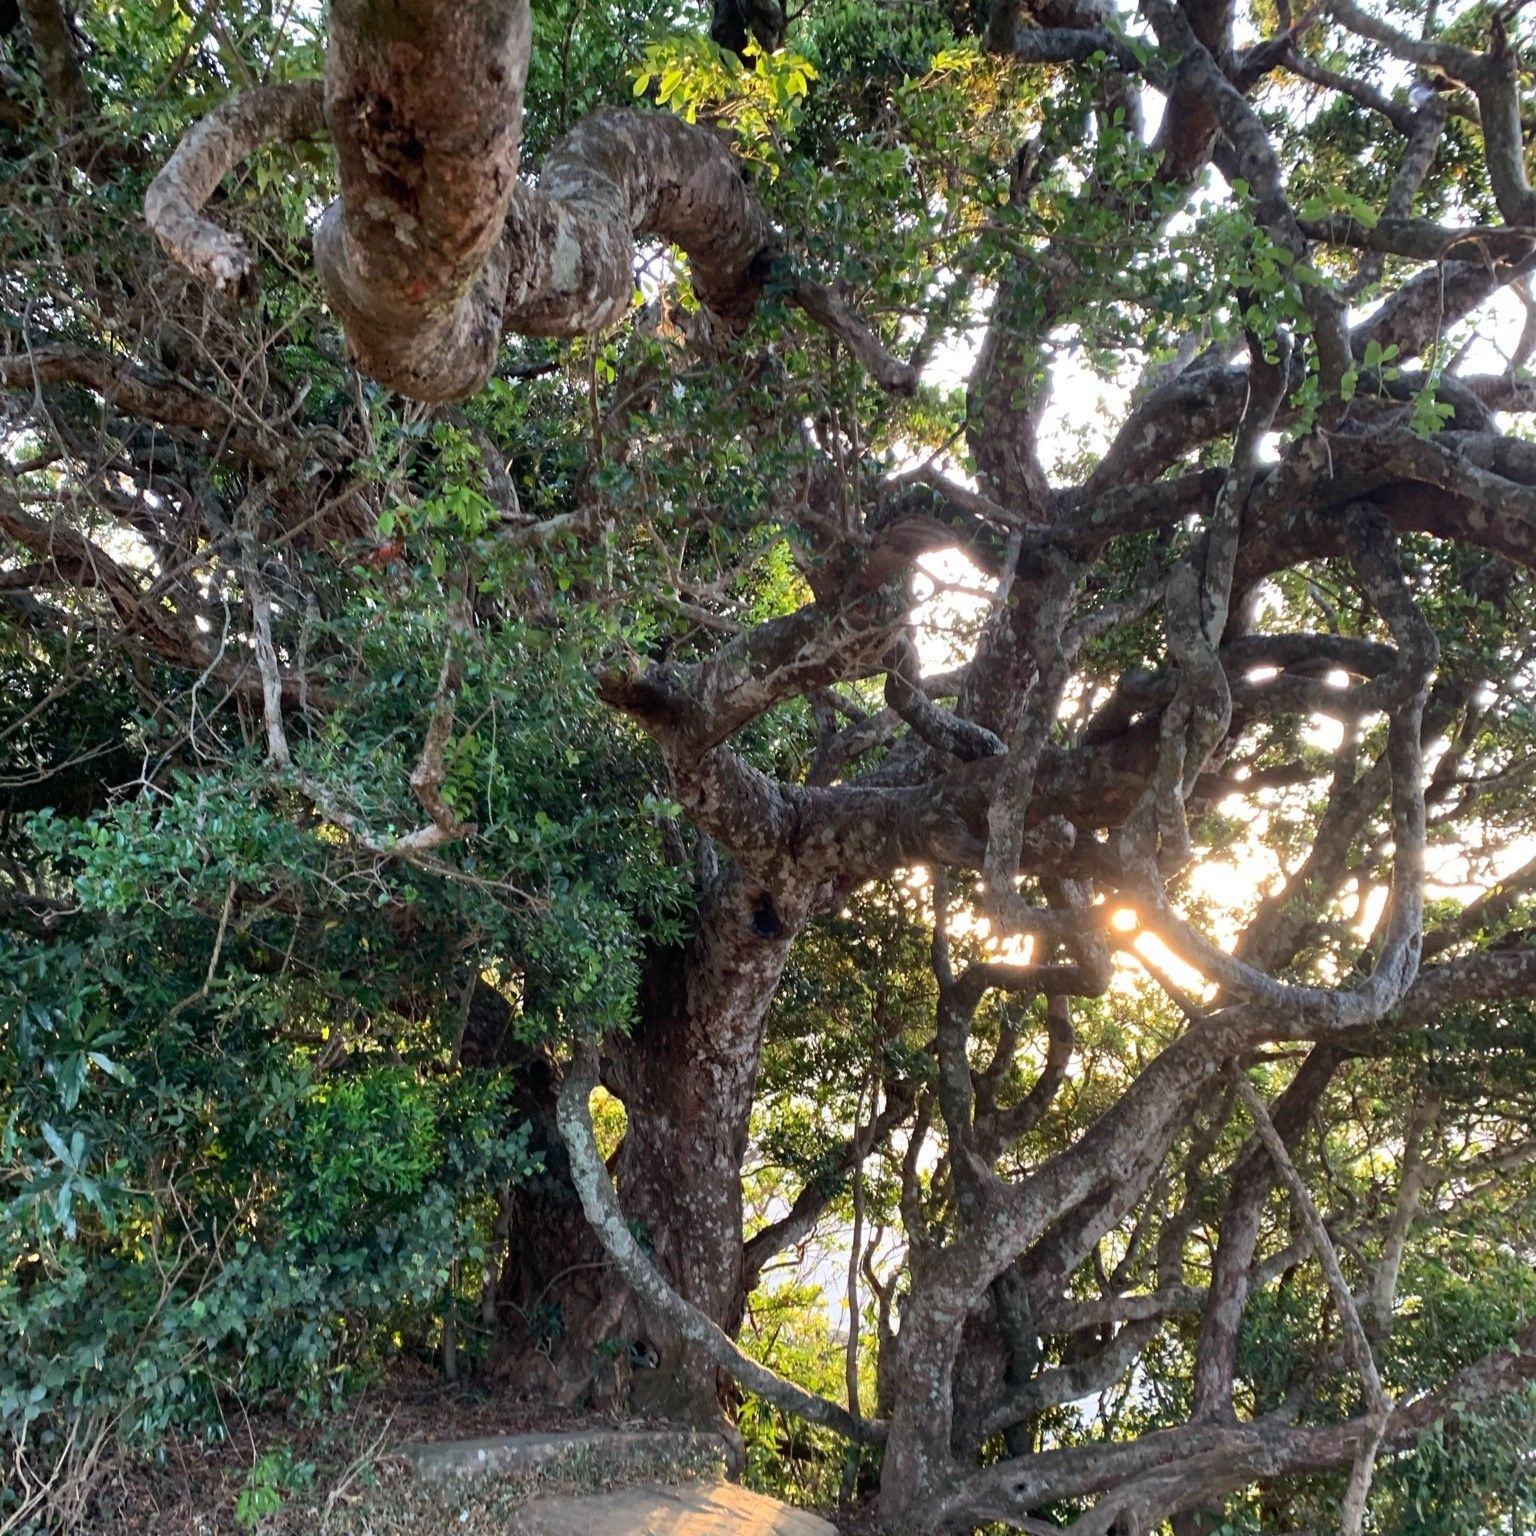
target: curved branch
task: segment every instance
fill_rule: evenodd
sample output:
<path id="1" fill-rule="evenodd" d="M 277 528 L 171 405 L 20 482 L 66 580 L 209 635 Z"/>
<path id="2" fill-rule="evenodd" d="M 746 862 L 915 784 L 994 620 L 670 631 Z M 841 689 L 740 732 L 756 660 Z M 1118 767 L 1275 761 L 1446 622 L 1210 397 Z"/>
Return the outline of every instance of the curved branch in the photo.
<path id="1" fill-rule="evenodd" d="M 175 376 L 131 363 L 127 359 L 69 344 L 60 344 L 0 358 L 0 390 L 34 390 L 50 384 L 75 384 L 96 392 L 108 407 L 127 416 L 203 432 L 225 449 L 259 469 L 274 470 L 284 461 L 284 446 L 278 435 L 261 425 L 251 429 L 240 426 L 230 405 L 216 396 L 190 386 Z"/>
<path id="2" fill-rule="evenodd" d="M 1373 1429 L 1368 1415 L 1338 1424 L 1295 1427 L 1270 1419 L 1219 1425 L 1188 1424 L 1127 1441 L 1051 1450 L 1032 1457 L 1003 1462 L 950 1483 L 923 1513 L 935 1529 L 967 1529 L 990 1520 L 1016 1523 L 1022 1514 L 1056 1500 L 1112 1491 L 1074 1530 L 1103 1533 L 1115 1529 L 1114 1519 L 1125 1515 L 1134 1529 L 1151 1529 L 1168 1516 L 1256 1480 L 1348 1466 Z M 1536 1377 L 1536 1323 L 1526 1323 L 1511 1342 L 1462 1370 L 1440 1389 L 1394 1409 L 1387 1422 L 1382 1442 L 1392 1448 L 1410 1445 L 1426 1428 L 1483 1408 Z"/>
<path id="3" fill-rule="evenodd" d="M 932 700 L 922 685 L 920 656 L 909 630 L 903 629 L 894 643 L 888 660 L 884 691 L 887 704 L 920 737 L 931 746 L 965 761 L 1002 755 L 1008 750 L 995 734 L 981 725 L 962 719 Z"/>
<path id="4" fill-rule="evenodd" d="M 1129 1323 L 1119 1328 L 1100 1349 L 1080 1360 L 1046 1370 L 1030 1380 L 1010 1389 L 988 1408 L 970 1437 L 979 1443 L 1049 1408 L 1092 1397 L 1113 1387 L 1133 1365 L 1162 1325 L 1162 1318 Z"/>
<path id="5" fill-rule="evenodd" d="M 149 187 L 145 200 L 145 216 L 149 229 L 171 260 L 225 297 L 248 298 L 255 292 L 255 262 L 244 241 L 200 213 L 222 179 L 263 143 L 311 138 L 322 129 L 322 87 L 319 80 L 262 85 L 222 103 L 193 125 Z"/>
<path id="6" fill-rule="evenodd" d="M 567 1073 L 557 1102 L 557 1121 L 569 1155 L 572 1176 L 587 1219 L 606 1252 L 635 1291 L 737 1383 L 796 1416 L 821 1425 L 859 1443 L 879 1443 L 885 1437 L 882 1423 L 853 1418 L 844 1408 L 792 1384 L 745 1354 L 713 1321 L 671 1288 L 634 1237 L 620 1208 L 593 1131 L 587 1100 L 598 1081 L 597 1056 L 588 1050 L 575 1061 Z"/>
<path id="7" fill-rule="evenodd" d="M 441 0 L 406 0 L 386 10 L 358 0 L 333 3 L 322 113 L 336 147 L 341 194 L 326 211 L 315 236 L 315 263 L 358 365 L 404 395 L 430 402 L 473 394 L 491 374 L 503 330 L 548 337 L 588 335 L 618 322 L 632 307 L 634 244 L 648 238 L 679 246 L 689 257 L 693 285 L 708 312 L 729 332 L 748 320 L 773 266 L 775 231 L 726 146 L 711 130 L 662 112 L 619 109 L 597 112 L 565 136 L 547 155 L 536 189 L 518 184 L 517 174 L 530 30 L 527 0 L 500 7 L 464 7 Z M 223 176 L 262 142 L 309 136 L 321 127 L 322 87 L 305 82 L 256 88 L 218 107 L 191 129 L 149 190 L 145 218 L 171 259 L 226 296 L 247 297 L 254 288 L 254 262 L 243 243 L 200 213 Z M 910 395 L 917 380 L 833 292 L 786 272 L 789 300 L 845 343 L 886 389 Z"/>

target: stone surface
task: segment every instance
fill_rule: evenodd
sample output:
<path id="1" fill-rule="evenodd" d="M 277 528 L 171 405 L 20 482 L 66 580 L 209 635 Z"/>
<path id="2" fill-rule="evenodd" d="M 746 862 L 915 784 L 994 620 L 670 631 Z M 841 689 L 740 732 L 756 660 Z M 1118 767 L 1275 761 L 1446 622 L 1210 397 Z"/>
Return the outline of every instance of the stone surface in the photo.
<path id="1" fill-rule="evenodd" d="M 398 1451 L 422 1479 L 437 1482 L 486 1477 L 536 1483 L 547 1478 L 602 1482 L 623 1478 L 665 1477 L 672 1470 L 697 1470 L 707 1463 L 723 1464 L 727 1447 L 721 1436 L 687 1430 L 614 1430 L 524 1434 L 442 1442 L 406 1444 Z"/>
<path id="2" fill-rule="evenodd" d="M 670 1486 L 640 1485 L 587 1495 L 543 1495 L 528 1502 L 518 1512 L 511 1529 L 518 1536 L 837 1536 L 833 1526 L 820 1518 L 725 1482 L 709 1481 Z"/>

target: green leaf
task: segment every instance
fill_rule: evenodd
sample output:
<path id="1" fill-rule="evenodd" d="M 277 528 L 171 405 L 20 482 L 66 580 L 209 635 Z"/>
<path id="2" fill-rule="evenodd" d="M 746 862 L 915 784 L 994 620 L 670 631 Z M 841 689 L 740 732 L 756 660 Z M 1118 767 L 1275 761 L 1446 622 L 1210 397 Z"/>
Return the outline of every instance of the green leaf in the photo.
<path id="1" fill-rule="evenodd" d="M 92 1051 L 88 1053 L 89 1060 L 108 1076 L 128 1087 L 136 1087 L 136 1079 L 128 1069 L 99 1051 Z"/>
<path id="2" fill-rule="evenodd" d="M 44 1122 L 39 1125 L 40 1132 L 50 1149 L 59 1160 L 67 1165 L 70 1161 L 69 1152 L 62 1138 L 51 1124 Z"/>

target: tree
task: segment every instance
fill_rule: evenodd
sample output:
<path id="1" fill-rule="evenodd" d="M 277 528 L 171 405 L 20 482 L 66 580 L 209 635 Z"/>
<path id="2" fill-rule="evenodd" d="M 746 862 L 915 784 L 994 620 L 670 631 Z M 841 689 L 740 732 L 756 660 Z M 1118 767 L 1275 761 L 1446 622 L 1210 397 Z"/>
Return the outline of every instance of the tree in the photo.
<path id="1" fill-rule="evenodd" d="M 10 20 L 4 93 L 8 415 L 0 600 L 13 685 L 5 833 L 12 1081 L 32 1084 L 8 1131 L 18 1298 L 128 1262 L 121 1229 L 158 1190 L 179 1126 L 123 1140 L 183 1019 L 241 1028 L 226 1063 L 286 1062 L 334 1125 L 384 1102 L 409 1166 L 348 1175 L 398 1234 L 400 1192 L 468 1190 L 479 1237 L 437 1235 L 423 1302 L 451 1370 L 469 1301 L 499 1370 L 549 1391 L 592 1394 L 605 1368 L 641 1407 L 710 1418 L 732 1383 L 840 1435 L 886 1529 L 1091 1532 L 1502 1527 L 1528 1503 L 1533 1322 L 1529 739 L 1536 456 L 1524 435 L 1536 236 L 1514 15 L 1485 9 L 1083 4 L 716 6 L 711 20 L 658 7 L 332 3 L 323 37 L 260 4 L 174 17 L 131 3 L 72 21 L 53 0 L 28 0 Z M 737 1342 L 749 1293 L 774 1257 L 842 1210 L 853 1220 L 848 1403 L 787 1383 Z M 419 1108 L 412 1085 L 480 1074 L 477 1104 L 529 1138 L 469 1168 L 464 1108 Z M 805 1174 L 759 1231 L 743 1232 L 743 1174 L 767 1159 Z M 201 1198 L 237 1227 L 279 1212 L 234 1205 L 220 1137 L 207 1136 Z M 251 1164 L 304 1187 L 307 1111 Z M 605 1164 L 588 1117 L 598 1081 L 624 1104 L 623 1141 Z M 872 1413 L 858 1403 L 861 1273 L 879 1357 Z M 919 598 L 969 570 L 974 623 Z M 281 1210 L 283 1241 L 330 1241 Z M 934 621 L 965 629 L 935 666 Z"/>

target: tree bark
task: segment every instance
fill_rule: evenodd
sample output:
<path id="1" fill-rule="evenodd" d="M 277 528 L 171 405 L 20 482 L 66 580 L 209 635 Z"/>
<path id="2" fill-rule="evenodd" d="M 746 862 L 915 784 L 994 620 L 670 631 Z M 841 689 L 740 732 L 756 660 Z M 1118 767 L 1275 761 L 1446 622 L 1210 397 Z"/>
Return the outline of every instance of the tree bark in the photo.
<path id="1" fill-rule="evenodd" d="M 749 1281 L 744 1260 L 741 1175 L 768 1010 L 793 938 L 803 922 L 732 866 L 706 892 L 695 937 L 683 948 L 654 948 L 646 958 L 634 1031 L 606 1045 L 601 1080 L 624 1104 L 628 1127 L 612 1167 L 624 1216 L 668 1284 L 732 1338 L 740 1328 Z M 710 1355 L 685 1339 L 673 1322 L 644 1303 L 608 1259 L 583 1215 L 555 1118 L 555 1079 L 547 1058 L 525 1062 L 519 1113 L 528 1116 L 545 1171 L 512 1194 L 509 1245 L 495 1289 L 501 1327 L 496 1366 L 532 1391 L 570 1401 L 599 1397 L 605 1405 L 701 1423 L 718 1419 L 722 1382 Z"/>
<path id="2" fill-rule="evenodd" d="M 342 193 L 327 211 L 315 238 L 316 261 L 328 295 L 360 360 L 387 382 L 427 398 L 449 398 L 476 388 L 490 372 L 499 342 L 506 262 L 493 259 L 516 186 L 523 94 L 531 37 L 527 0 L 459 4 L 452 0 L 335 0 L 331 7 L 324 113 L 335 146 Z"/>
<path id="3" fill-rule="evenodd" d="M 522 102 L 530 45 L 528 0 L 338 0 L 331 6 L 323 117 L 336 149 L 340 189 L 315 232 L 316 267 L 358 366 L 391 388 L 425 402 L 460 398 L 477 390 L 492 373 L 503 329 L 552 337 L 596 332 L 624 317 L 632 301 L 634 241 L 649 236 L 681 247 L 690 257 L 694 286 L 709 313 L 731 328 L 750 315 L 766 271 L 774 231 L 723 142 L 710 130 L 661 112 L 603 111 L 582 122 L 549 153 L 536 188 L 518 184 Z M 255 261 L 241 243 L 199 212 L 223 175 L 263 140 L 304 137 L 315 130 L 312 85 L 263 87 L 224 103 L 190 131 L 145 198 L 148 224 L 172 258 L 223 293 L 246 296 L 254 287 Z M 872 346 L 865 329 L 843 315 L 833 327 Z"/>
<path id="4" fill-rule="evenodd" d="M 767 1016 L 792 940 L 804 916 L 782 912 L 774 899 L 732 868 L 706 897 L 697 935 L 686 951 L 656 953 L 644 976 L 640 1019 L 631 1038 L 616 1051 L 604 1080 L 625 1104 L 630 1121 L 615 1169 L 622 1208 L 676 1291 L 734 1337 L 740 1326 L 746 1302 L 741 1175 Z M 640 1319 L 657 1357 L 657 1371 L 637 1384 L 643 1407 L 697 1419 L 717 1412 L 717 1368 L 705 1354 L 687 1344 L 653 1312 Z"/>

